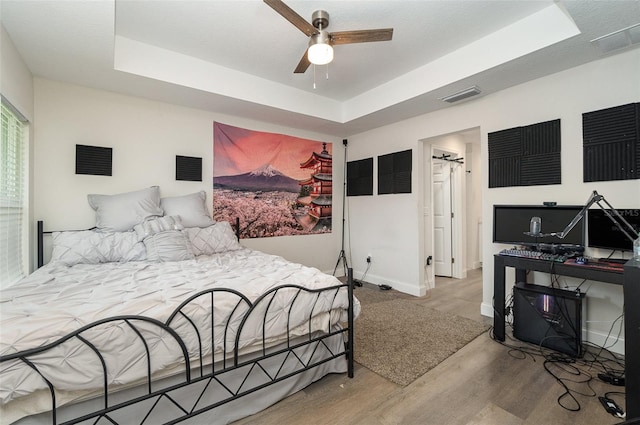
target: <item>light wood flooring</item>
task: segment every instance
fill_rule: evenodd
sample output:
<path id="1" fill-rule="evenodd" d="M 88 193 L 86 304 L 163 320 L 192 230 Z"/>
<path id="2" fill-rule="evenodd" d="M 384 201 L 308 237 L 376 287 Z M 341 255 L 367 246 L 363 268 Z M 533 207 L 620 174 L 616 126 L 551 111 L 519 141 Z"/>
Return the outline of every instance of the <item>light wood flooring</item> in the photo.
<path id="1" fill-rule="evenodd" d="M 545 372 L 542 359 L 523 356 L 492 340 L 488 333 L 484 333 L 433 369 L 406 387 L 399 386 L 356 364 L 355 377 L 350 379 L 344 375 L 330 375 L 271 407 L 235 424 L 271 424 L 275 425 L 304 424 L 348 424 L 371 425 L 381 424 L 488 425 L 599 425 L 616 424 L 622 421 L 605 412 L 597 397 L 577 396 L 581 410 L 574 412 L 562 408 L 556 400 L 564 391 L 551 375 Z M 398 297 L 408 298 L 431 308 L 453 312 L 461 316 L 491 324 L 492 320 L 480 315 L 480 305 L 482 297 L 482 281 L 481 270 L 472 270 L 464 280 L 436 278 L 436 288 L 425 297 L 419 298 L 397 293 Z M 596 372 L 592 371 L 595 378 L 589 383 L 598 396 L 608 391 L 623 391 L 624 387 L 614 387 L 598 381 Z M 590 391 L 585 384 L 574 384 L 575 388 L 583 392 Z M 618 404 L 624 407 L 624 396 L 612 396 Z"/>

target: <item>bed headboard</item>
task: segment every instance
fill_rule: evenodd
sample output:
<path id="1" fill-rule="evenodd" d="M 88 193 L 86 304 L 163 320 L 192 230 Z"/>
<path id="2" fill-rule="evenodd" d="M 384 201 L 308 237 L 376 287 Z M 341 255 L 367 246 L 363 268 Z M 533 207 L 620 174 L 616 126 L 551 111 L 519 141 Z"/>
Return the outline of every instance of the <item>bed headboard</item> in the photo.
<path id="1" fill-rule="evenodd" d="M 43 245 L 44 241 L 43 220 L 39 220 L 37 223 L 37 268 L 43 267 L 44 262 L 44 249 Z"/>

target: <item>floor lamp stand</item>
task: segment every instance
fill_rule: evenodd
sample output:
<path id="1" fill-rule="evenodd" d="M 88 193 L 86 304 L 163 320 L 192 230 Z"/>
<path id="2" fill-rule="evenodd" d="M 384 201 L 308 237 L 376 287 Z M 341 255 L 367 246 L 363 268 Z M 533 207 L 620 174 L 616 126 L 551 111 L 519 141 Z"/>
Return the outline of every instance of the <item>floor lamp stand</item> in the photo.
<path id="1" fill-rule="evenodd" d="M 333 275 L 335 275 L 340 264 L 342 261 L 343 267 L 343 271 L 345 276 L 347 275 L 349 267 L 345 252 L 345 225 L 346 221 L 345 214 L 346 197 L 347 183 L 346 179 L 347 175 L 347 147 L 348 143 L 347 139 L 343 139 L 344 151 L 343 174 L 342 213 L 342 222 L 341 247 L 334 270 Z M 356 286 L 362 286 L 362 282 L 357 282 L 353 281 Z"/>

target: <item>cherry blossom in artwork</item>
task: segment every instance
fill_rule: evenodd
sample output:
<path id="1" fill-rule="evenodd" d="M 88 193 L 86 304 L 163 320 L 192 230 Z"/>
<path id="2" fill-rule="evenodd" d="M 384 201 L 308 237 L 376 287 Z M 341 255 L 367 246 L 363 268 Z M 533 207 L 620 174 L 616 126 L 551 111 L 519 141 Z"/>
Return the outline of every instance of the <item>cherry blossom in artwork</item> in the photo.
<path id="1" fill-rule="evenodd" d="M 213 209 L 215 220 L 235 223 L 239 218 L 241 238 L 253 238 L 331 233 L 332 178 L 332 143 L 317 141 L 280 134 L 251 130 L 214 122 Z"/>

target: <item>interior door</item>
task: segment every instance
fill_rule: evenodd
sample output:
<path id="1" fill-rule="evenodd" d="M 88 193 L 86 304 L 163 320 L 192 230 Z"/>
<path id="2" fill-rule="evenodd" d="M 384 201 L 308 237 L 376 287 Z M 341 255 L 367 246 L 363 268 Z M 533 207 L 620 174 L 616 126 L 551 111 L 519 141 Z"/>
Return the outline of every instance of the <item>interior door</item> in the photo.
<path id="1" fill-rule="evenodd" d="M 451 165 L 443 161 L 435 160 L 432 165 L 433 175 L 433 211 L 434 233 L 434 273 L 438 276 L 452 277 L 452 227 L 451 186 Z"/>

